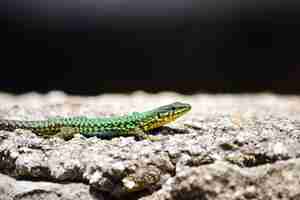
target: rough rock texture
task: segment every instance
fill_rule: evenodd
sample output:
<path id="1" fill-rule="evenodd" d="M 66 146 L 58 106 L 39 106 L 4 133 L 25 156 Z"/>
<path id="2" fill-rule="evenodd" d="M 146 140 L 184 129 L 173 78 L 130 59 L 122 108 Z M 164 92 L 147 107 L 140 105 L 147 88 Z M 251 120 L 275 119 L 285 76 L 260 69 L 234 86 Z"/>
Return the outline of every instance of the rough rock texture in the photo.
<path id="1" fill-rule="evenodd" d="M 191 200 L 198 199 L 235 200 L 258 199 L 264 200 L 273 199 L 300 199 L 300 159 L 294 159 L 290 161 L 280 162 L 272 165 L 268 164 L 250 169 L 242 168 L 223 162 L 218 161 L 213 164 L 199 167 L 192 167 L 176 174 L 175 178 L 170 178 L 167 183 L 165 183 L 161 189 L 150 196 L 141 199 L 144 200 L 159 200 L 180 199 Z"/>
<path id="2" fill-rule="evenodd" d="M 25 130 L 17 130 L 13 132 L 0 131 L 0 199 L 125 199 L 192 199 L 300 199 L 300 98 L 296 96 L 279 96 L 268 94 L 246 95 L 197 95 L 185 96 L 172 93 L 148 94 L 139 92 L 128 95 L 104 95 L 92 97 L 69 96 L 59 92 L 53 92 L 43 95 L 33 93 L 19 96 L 0 94 L 0 118 L 12 119 L 33 120 L 61 116 L 97 116 L 102 117 L 125 114 L 134 111 L 143 111 L 176 101 L 186 102 L 192 104 L 192 111 L 174 123 L 157 131 L 160 141 L 153 142 L 145 140 L 137 141 L 132 137 L 121 137 L 110 140 L 102 140 L 95 138 L 88 139 L 78 136 L 68 141 L 57 138 L 45 139 Z"/>
<path id="3" fill-rule="evenodd" d="M 14 200 L 18 199 L 27 200 L 37 200 L 44 199 L 59 200 L 57 199 L 72 200 L 77 199 L 82 200 L 105 199 L 99 195 L 98 196 L 91 193 L 88 185 L 80 183 L 71 183 L 61 184 L 48 182 L 36 181 L 35 182 L 31 181 L 25 181 L 21 180 L 17 181 L 14 179 L 0 173 L 0 200 Z"/>

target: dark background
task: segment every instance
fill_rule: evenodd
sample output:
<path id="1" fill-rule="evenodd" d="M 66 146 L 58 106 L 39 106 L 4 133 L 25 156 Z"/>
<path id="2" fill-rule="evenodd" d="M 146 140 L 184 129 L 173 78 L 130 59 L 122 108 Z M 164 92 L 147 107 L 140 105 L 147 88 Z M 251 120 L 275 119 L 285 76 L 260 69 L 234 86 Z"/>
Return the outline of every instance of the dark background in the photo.
<path id="1" fill-rule="evenodd" d="M 30 0 L 26 1 L 2 0 L 0 4 L 0 46 L 1 52 L 0 91 L 19 93 L 31 91 L 46 92 L 50 90 L 61 90 L 75 94 L 97 94 L 105 92 L 129 92 L 137 90 L 155 92 L 163 90 L 172 90 L 184 93 L 203 92 L 271 92 L 300 94 L 300 63 L 299 59 L 300 37 L 300 7 L 296 1 L 258 1 L 204 0 L 200 1 L 186 0 L 163 0 L 159 1 L 127 0 L 102 1 L 92 0 L 84 1 L 58 0 L 46 1 Z"/>

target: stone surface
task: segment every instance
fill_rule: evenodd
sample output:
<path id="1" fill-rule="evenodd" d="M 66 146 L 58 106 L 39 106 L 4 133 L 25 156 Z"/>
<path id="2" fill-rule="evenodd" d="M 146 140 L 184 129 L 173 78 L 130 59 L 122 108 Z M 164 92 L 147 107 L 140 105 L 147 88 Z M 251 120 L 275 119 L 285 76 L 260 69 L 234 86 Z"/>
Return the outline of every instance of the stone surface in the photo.
<path id="1" fill-rule="evenodd" d="M 47 200 L 56 200 L 60 199 L 69 200 L 84 200 L 105 199 L 100 195 L 91 194 L 90 190 L 88 185 L 80 183 L 68 183 L 62 184 L 48 182 L 38 181 L 30 181 L 20 180 L 16 181 L 16 180 L 6 175 L 0 174 L 0 200 L 41 200 L 39 199 Z"/>
<path id="2" fill-rule="evenodd" d="M 88 139 L 78 136 L 67 142 L 58 138 L 44 139 L 26 130 L 17 130 L 13 132 L 0 131 L 0 199 L 121 199 L 125 197 L 129 199 L 290 199 L 300 199 L 298 190 L 300 177 L 299 161 L 300 149 L 300 98 L 296 96 L 278 96 L 269 94 L 243 95 L 208 95 L 202 94 L 187 96 L 171 93 L 150 94 L 139 92 L 127 95 L 105 95 L 90 97 L 69 96 L 60 92 L 52 92 L 45 95 L 32 93 L 19 96 L 0 94 L 0 117 L 9 119 L 33 120 L 61 116 L 77 116 L 104 117 L 124 114 L 135 111 L 143 111 L 176 101 L 186 102 L 192 104 L 192 111 L 182 118 L 158 131 L 157 135 L 162 140 L 153 142 L 145 140 L 137 141 L 132 137 L 121 137 L 110 140 L 102 140 L 95 138 Z"/>
<path id="3" fill-rule="evenodd" d="M 175 177 L 169 179 L 167 183 L 163 185 L 162 189 L 155 192 L 150 196 L 140 199 L 143 200 L 162 200 L 179 199 L 192 200 L 196 199 L 219 200 L 235 200 L 258 199 L 264 200 L 269 199 L 300 199 L 300 159 L 293 159 L 289 161 L 279 162 L 272 165 L 268 164 L 252 168 L 242 168 L 223 162 L 216 162 L 210 165 L 206 165 L 199 167 L 193 167 L 177 173 Z"/>

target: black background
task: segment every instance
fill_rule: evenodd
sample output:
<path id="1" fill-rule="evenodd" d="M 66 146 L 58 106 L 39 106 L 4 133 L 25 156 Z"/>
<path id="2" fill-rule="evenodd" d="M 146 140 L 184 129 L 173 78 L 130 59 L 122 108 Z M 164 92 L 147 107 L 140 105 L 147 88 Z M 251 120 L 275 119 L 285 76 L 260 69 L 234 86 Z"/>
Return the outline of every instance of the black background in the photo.
<path id="1" fill-rule="evenodd" d="M 184 93 L 203 92 L 273 92 L 299 94 L 300 90 L 300 64 L 299 59 L 300 37 L 300 6 L 296 3 L 289 1 L 280 2 L 276 1 L 263 1 L 259 4 L 251 4 L 237 5 L 231 1 L 217 0 L 214 6 L 199 3 L 182 8 L 175 8 L 169 12 L 168 6 L 172 8 L 172 1 L 167 1 L 163 4 L 167 8 L 159 9 L 163 1 L 154 3 L 152 7 L 135 7 L 130 10 L 126 5 L 134 5 L 135 1 L 122 2 L 124 6 L 107 13 L 105 5 L 96 6 L 90 5 L 92 9 L 82 9 L 80 4 L 73 6 L 77 9 L 62 8 L 64 1 L 52 7 L 38 7 L 35 1 L 21 3 L 5 0 L 0 5 L 0 27 L 1 31 L 0 44 L 1 53 L 0 90 L 15 93 L 21 93 L 31 91 L 46 92 L 50 90 L 62 90 L 69 93 L 90 95 L 108 92 L 129 92 L 137 90 L 143 90 L 154 92 L 165 90 L 172 90 Z"/>

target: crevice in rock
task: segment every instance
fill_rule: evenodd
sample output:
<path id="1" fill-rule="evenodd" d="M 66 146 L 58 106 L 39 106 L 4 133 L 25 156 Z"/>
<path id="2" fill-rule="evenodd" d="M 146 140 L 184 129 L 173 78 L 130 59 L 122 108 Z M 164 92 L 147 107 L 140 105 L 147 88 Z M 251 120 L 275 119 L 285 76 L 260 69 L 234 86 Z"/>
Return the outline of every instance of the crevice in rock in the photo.
<path id="1" fill-rule="evenodd" d="M 239 165 L 237 166 L 251 168 L 251 167 L 255 167 L 267 164 L 271 164 L 276 162 L 278 161 L 282 161 L 291 159 L 290 157 L 286 156 L 276 156 L 278 155 L 269 156 L 265 154 L 261 153 L 251 153 L 247 154 L 242 154 L 238 156 L 234 157 L 226 157 L 225 160 L 232 164 Z"/>

